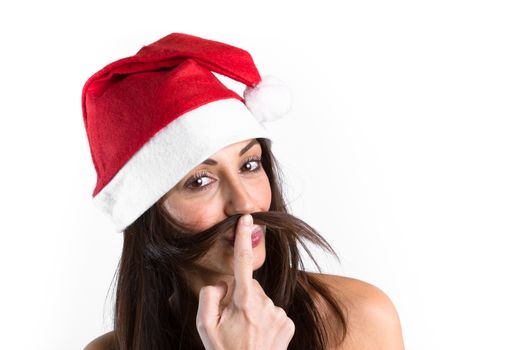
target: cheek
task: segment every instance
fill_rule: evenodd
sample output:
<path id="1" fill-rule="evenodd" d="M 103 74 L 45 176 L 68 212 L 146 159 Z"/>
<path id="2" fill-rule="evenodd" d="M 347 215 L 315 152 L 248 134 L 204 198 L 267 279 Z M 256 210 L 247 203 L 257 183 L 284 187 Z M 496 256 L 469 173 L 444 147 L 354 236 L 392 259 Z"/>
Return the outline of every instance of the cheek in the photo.
<path id="1" fill-rule="evenodd" d="M 272 197 L 270 184 L 268 179 L 266 175 L 264 177 L 261 184 L 259 185 L 254 193 L 256 193 L 257 202 L 259 207 L 264 209 L 262 210 L 265 211 L 269 210 L 271 202 Z"/>
<path id="2" fill-rule="evenodd" d="M 202 231 L 224 219 L 223 214 L 225 204 L 221 199 L 217 198 L 210 200 L 202 200 L 188 201 L 172 198 L 166 201 L 164 205 L 170 215 L 177 221 L 191 228 L 196 231 Z M 265 175 L 250 184 L 248 182 L 246 185 L 252 199 L 256 204 L 257 208 L 263 211 L 269 210 L 272 197 L 270 184 L 267 176 Z"/>
<path id="3" fill-rule="evenodd" d="M 206 206 L 199 202 L 191 203 L 190 201 L 183 204 L 179 203 L 175 204 L 167 201 L 166 208 L 171 216 L 178 222 L 191 228 L 196 231 L 201 231 L 211 226 L 215 223 L 214 219 L 214 215 L 216 215 L 217 210 L 214 203 L 208 203 Z"/>

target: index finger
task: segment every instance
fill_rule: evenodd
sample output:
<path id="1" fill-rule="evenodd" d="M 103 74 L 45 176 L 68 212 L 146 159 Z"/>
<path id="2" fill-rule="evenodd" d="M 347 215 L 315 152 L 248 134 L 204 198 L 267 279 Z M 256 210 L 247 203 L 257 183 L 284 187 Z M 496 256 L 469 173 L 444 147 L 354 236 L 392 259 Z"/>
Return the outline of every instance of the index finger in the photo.
<path id="1" fill-rule="evenodd" d="M 235 290 L 239 287 L 243 289 L 248 289 L 251 287 L 253 278 L 253 251 L 251 239 L 251 235 L 253 228 L 253 218 L 248 214 L 241 217 L 237 225 L 234 247 L 234 259 L 233 263 L 234 267 L 234 276 L 236 285 Z"/>

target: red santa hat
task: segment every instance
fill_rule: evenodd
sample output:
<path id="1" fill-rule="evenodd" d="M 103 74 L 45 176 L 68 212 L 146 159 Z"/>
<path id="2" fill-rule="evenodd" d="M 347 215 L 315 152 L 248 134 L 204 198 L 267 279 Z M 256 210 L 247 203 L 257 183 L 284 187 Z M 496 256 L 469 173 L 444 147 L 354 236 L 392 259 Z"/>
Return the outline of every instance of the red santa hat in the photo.
<path id="1" fill-rule="evenodd" d="M 88 79 L 82 91 L 82 106 L 84 122 L 97 175 L 97 182 L 93 193 L 94 203 L 111 217 L 118 232 L 123 230 L 180 181 L 188 172 L 217 151 L 228 145 L 252 138 L 270 138 L 262 123 L 276 119 L 287 113 L 291 106 L 291 94 L 284 84 L 277 78 L 269 76 L 261 78 L 250 54 L 246 51 L 230 45 L 185 34 L 173 33 L 141 49 L 133 56 L 118 60 L 106 66 Z M 226 76 L 246 85 L 243 98 L 220 82 L 213 72 Z"/>

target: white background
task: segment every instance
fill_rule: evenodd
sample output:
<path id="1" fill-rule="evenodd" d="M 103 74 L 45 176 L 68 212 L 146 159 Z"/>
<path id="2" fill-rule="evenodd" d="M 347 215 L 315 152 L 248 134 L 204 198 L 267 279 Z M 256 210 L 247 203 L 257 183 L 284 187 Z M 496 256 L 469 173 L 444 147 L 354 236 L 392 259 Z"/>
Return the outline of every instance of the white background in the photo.
<path id="1" fill-rule="evenodd" d="M 81 88 L 88 77 L 109 62 L 135 53 L 141 47 L 171 32 L 183 32 L 235 45 L 250 51 L 262 75 L 272 74 L 286 81 L 294 93 L 294 107 L 286 119 L 270 125 L 275 137 L 275 152 L 285 171 L 289 200 L 294 213 L 319 230 L 339 252 L 341 264 L 322 254 L 318 255 L 325 272 L 360 278 L 383 289 L 395 303 L 401 319 L 407 349 L 525 349 L 525 309 L 525 215 L 525 97 L 525 12 L 521 1 L 365 1 L 313 3 L 265 1 L 254 2 L 196 1 L 177 2 L 143 1 L 24 1 L 0 4 L 0 144 L 1 160 L 0 349 L 80 349 L 91 339 L 111 329 L 112 294 L 110 288 L 121 250 L 122 236 L 113 232 L 109 221 L 90 203 L 95 177 L 81 115 Z"/>

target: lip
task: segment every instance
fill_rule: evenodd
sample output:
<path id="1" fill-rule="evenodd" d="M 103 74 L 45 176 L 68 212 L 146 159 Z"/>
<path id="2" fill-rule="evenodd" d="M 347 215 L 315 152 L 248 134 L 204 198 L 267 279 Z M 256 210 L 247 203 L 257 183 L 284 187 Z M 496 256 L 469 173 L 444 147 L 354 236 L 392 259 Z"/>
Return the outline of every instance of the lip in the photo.
<path id="1" fill-rule="evenodd" d="M 259 244 L 262 239 L 264 233 L 262 227 L 258 225 L 257 224 L 251 235 L 252 244 L 252 248 L 254 248 Z M 235 241 L 235 235 L 230 235 L 224 239 L 228 242 L 230 246 L 234 247 Z"/>

